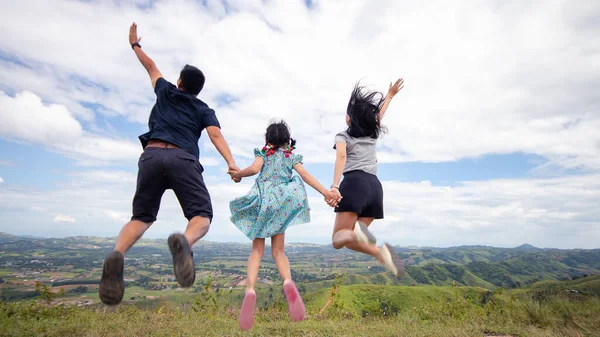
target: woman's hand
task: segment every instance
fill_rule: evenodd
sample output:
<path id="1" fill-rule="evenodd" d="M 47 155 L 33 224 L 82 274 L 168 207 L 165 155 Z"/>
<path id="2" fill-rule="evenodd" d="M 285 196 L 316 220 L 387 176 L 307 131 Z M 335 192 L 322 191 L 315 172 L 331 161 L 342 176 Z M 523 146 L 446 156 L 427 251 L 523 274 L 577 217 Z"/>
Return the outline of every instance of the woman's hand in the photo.
<path id="1" fill-rule="evenodd" d="M 403 87 L 404 82 L 403 78 L 399 78 L 393 85 L 391 82 L 388 91 L 388 96 L 389 98 L 393 98 L 404 86 Z"/>
<path id="2" fill-rule="evenodd" d="M 341 201 L 342 197 L 338 189 L 334 188 L 330 189 L 332 190 L 326 192 L 324 195 L 324 199 L 327 204 L 331 207 L 336 207 L 339 203 Z"/>

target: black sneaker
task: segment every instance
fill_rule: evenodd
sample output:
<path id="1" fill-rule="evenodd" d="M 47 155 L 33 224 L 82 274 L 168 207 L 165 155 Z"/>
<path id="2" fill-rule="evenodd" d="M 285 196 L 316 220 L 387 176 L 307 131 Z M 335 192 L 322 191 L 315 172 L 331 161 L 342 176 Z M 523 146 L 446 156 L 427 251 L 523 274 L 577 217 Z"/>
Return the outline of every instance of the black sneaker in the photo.
<path id="1" fill-rule="evenodd" d="M 124 295 L 125 286 L 123 277 L 124 265 L 124 258 L 122 254 L 118 252 L 111 252 L 106 258 L 104 262 L 103 270 L 99 287 L 99 296 L 102 302 L 108 305 L 116 305 L 120 303 Z"/>
<path id="2" fill-rule="evenodd" d="M 173 259 L 174 273 L 178 282 L 182 287 L 187 288 L 192 286 L 195 280 L 195 268 L 193 260 L 193 253 L 186 238 L 180 234 L 172 234 L 168 239 L 168 243 Z"/>
<path id="3" fill-rule="evenodd" d="M 398 278 L 402 278 L 404 274 L 405 270 L 405 264 L 403 259 L 398 255 L 390 244 L 386 243 L 381 246 L 380 251 L 382 258 L 383 258 L 384 266 L 390 271 Z"/>

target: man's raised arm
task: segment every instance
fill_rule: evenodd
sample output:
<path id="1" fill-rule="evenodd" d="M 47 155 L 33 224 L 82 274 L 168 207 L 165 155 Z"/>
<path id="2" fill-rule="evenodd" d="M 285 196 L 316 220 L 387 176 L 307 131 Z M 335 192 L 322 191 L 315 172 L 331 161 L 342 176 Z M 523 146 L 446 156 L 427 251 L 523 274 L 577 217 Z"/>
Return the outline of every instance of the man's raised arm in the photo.
<path id="1" fill-rule="evenodd" d="M 161 74 L 153 60 L 145 54 L 145 52 L 141 49 L 141 45 L 138 43 L 141 41 L 141 37 L 138 38 L 137 31 L 137 24 L 133 23 L 130 28 L 129 37 L 129 41 L 136 55 L 141 63 L 147 71 L 150 77 L 153 88 L 154 88 L 157 80 L 163 76 Z"/>

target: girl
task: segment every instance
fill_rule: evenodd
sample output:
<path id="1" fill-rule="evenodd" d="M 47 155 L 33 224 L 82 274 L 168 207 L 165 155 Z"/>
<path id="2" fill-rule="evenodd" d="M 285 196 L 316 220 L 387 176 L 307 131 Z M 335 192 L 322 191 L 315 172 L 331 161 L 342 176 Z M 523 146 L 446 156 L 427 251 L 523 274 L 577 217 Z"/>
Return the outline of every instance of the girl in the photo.
<path id="1" fill-rule="evenodd" d="M 238 183 L 242 178 L 259 174 L 253 187 L 247 195 L 237 198 L 230 202 L 231 220 L 252 242 L 252 251 L 248 260 L 247 287 L 239 318 L 239 325 L 242 330 L 248 330 L 253 326 L 256 297 L 254 289 L 265 244 L 265 238 L 271 238 L 272 255 L 283 281 L 283 287 L 289 308 L 289 313 L 293 321 L 302 321 L 305 314 L 305 307 L 298 291 L 291 278 L 290 266 L 284 251 L 284 235 L 288 226 L 301 224 L 310 222 L 309 207 L 305 188 L 300 178 L 309 185 L 323 195 L 330 205 L 334 205 L 340 197 L 324 187 L 302 166 L 302 155 L 293 153 L 295 146 L 295 140 L 291 139 L 289 129 L 284 121 L 268 125 L 265 136 L 266 144 L 261 150 L 254 149 L 255 160 L 252 165 L 238 172 L 230 171 L 231 178 Z M 300 177 L 294 176 L 292 170 L 296 171 Z"/>
<path id="2" fill-rule="evenodd" d="M 348 128 L 344 131 L 337 134 L 335 138 L 336 160 L 334 170 L 334 178 L 331 192 L 339 191 L 343 198 L 336 206 L 334 201 L 327 201 L 331 206 L 335 206 L 336 215 L 332 241 L 334 248 L 339 249 L 343 247 L 373 256 L 397 277 L 402 277 L 404 273 L 404 263 L 388 243 L 383 244 L 379 249 L 376 245 L 376 239 L 367 228 L 374 220 L 383 218 L 383 191 L 382 186 L 377 176 L 377 164 L 376 147 L 378 138 L 384 130 L 381 125 L 381 121 L 392 99 L 403 87 L 403 79 L 398 79 L 394 84 L 390 84 L 387 96 L 383 99 L 382 94 L 377 92 L 364 92 L 362 87 L 357 84 L 353 91 L 347 108 L 346 121 Z M 342 174 L 344 178 L 340 185 Z"/>

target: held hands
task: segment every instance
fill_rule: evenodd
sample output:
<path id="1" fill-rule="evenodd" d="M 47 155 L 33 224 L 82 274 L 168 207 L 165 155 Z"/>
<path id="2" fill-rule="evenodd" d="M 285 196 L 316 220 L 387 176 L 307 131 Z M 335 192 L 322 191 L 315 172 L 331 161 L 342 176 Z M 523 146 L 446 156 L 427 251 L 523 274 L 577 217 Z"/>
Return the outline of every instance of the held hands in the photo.
<path id="1" fill-rule="evenodd" d="M 389 98 L 393 98 L 404 86 L 404 82 L 403 78 L 399 78 L 393 85 L 391 82 L 388 91 L 388 96 Z"/>
<path id="2" fill-rule="evenodd" d="M 138 43 L 141 41 L 141 37 L 138 38 L 137 31 L 137 25 L 135 22 L 131 25 L 129 33 L 129 44 Z"/>
<path id="3" fill-rule="evenodd" d="M 341 201 L 342 197 L 338 189 L 334 188 L 331 189 L 331 190 L 324 193 L 324 199 L 327 204 L 331 207 L 336 207 L 339 203 Z"/>
<path id="4" fill-rule="evenodd" d="M 240 170 L 235 163 L 230 163 L 232 164 L 228 164 L 228 170 L 227 174 L 229 174 L 232 180 L 236 183 L 242 182 L 241 181 L 242 178 L 239 176 Z"/>

